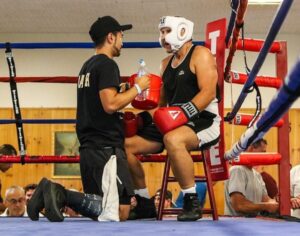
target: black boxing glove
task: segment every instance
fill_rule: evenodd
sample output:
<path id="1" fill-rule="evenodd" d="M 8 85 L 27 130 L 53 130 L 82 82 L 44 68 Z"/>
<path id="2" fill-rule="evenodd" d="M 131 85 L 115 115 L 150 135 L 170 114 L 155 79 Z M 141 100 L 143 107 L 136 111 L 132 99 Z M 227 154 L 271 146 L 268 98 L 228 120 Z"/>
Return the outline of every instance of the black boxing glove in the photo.
<path id="1" fill-rule="evenodd" d="M 151 123 L 152 125 L 152 117 L 150 113 L 146 111 L 142 111 L 144 112 L 141 112 L 137 114 L 137 118 L 138 130 L 142 130 L 145 127 L 150 125 Z"/>

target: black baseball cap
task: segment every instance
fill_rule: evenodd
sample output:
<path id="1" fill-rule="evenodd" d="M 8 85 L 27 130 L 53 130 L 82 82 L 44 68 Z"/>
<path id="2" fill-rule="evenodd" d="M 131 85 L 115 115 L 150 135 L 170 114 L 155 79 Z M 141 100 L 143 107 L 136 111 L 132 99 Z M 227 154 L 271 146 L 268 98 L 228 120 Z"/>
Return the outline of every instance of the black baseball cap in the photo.
<path id="1" fill-rule="evenodd" d="M 132 28 L 132 24 L 120 25 L 118 21 L 112 17 L 110 16 L 102 16 L 104 17 L 99 17 L 92 25 L 89 32 L 91 39 L 95 42 L 97 42 L 98 39 L 103 37 L 107 35 L 108 33 L 118 31 L 123 31 L 128 30 Z"/>

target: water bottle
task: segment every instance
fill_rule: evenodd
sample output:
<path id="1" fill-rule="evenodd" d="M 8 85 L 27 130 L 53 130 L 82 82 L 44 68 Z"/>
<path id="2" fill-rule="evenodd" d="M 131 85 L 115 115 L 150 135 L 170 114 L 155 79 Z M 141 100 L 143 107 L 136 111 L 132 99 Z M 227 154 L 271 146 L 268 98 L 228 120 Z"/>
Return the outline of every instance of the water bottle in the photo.
<path id="1" fill-rule="evenodd" d="M 140 59 L 139 62 L 139 67 L 137 75 L 139 77 L 141 77 L 147 74 L 146 65 L 145 61 L 143 60 L 145 59 Z"/>
<path id="2" fill-rule="evenodd" d="M 138 78 L 143 76 L 147 74 L 146 64 L 144 60 L 145 59 L 140 59 L 139 62 L 139 68 L 137 74 L 137 76 Z M 142 101 L 146 100 L 147 96 L 148 92 L 149 94 L 149 89 L 145 90 L 141 93 L 142 94 L 137 95 L 136 99 L 139 101 Z"/>
<path id="3" fill-rule="evenodd" d="M 145 75 L 149 77 L 150 81 L 150 83 L 149 88 L 143 91 L 135 97 L 131 103 L 132 106 L 137 109 L 144 110 L 149 110 L 154 108 L 158 106 L 159 101 L 160 97 L 160 91 L 162 84 L 162 80 L 159 76 L 152 74 L 147 70 L 145 61 L 141 58 L 139 61 L 139 68 L 137 72 L 138 73 L 136 73 L 130 77 L 130 82 L 132 85 L 135 81 L 138 82 L 139 78 L 140 78 Z"/>

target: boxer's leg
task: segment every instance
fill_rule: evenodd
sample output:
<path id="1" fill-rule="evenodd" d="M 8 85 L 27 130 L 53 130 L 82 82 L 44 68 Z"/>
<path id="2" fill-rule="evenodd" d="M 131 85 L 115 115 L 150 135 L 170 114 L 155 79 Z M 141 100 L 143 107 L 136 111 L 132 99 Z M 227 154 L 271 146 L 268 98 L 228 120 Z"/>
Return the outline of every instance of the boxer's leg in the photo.
<path id="1" fill-rule="evenodd" d="M 189 151 L 197 149 L 199 141 L 195 133 L 189 127 L 183 126 L 171 131 L 164 136 L 164 142 L 170 159 L 172 170 L 175 176 L 178 181 L 184 195 L 183 212 L 177 216 L 178 221 L 194 221 L 199 219 L 202 217 L 202 213 L 200 205 L 200 201 L 198 199 L 195 187 L 194 172 L 194 164 L 189 152 Z"/>
<path id="2" fill-rule="evenodd" d="M 141 154 L 143 155 L 148 154 L 152 154 L 162 152 L 164 147 L 162 141 L 162 137 L 158 130 L 156 129 L 155 125 L 152 124 L 139 131 L 138 134 L 130 138 L 125 138 L 125 148 L 129 167 L 130 171 L 132 177 L 135 190 L 135 194 L 145 197 L 150 198 L 146 185 L 145 180 L 145 176 L 143 168 L 140 162 L 136 157 L 136 155 Z"/>
<path id="3" fill-rule="evenodd" d="M 83 216 L 91 218 L 96 221 L 98 217 L 101 213 L 102 211 L 102 197 L 98 195 L 94 194 L 84 194 L 80 192 L 70 191 L 72 190 L 66 190 L 66 197 L 67 195 L 66 205 Z"/>
<path id="4" fill-rule="evenodd" d="M 141 163 L 136 157 L 136 155 L 141 154 L 149 154 L 156 153 L 162 149 L 162 144 L 154 141 L 147 140 L 139 136 L 134 136 L 125 140 L 125 148 L 129 167 L 130 171 L 132 177 L 135 190 L 135 194 L 139 194 L 141 196 L 149 198 L 150 197 L 147 188 L 146 189 L 145 174 Z"/>

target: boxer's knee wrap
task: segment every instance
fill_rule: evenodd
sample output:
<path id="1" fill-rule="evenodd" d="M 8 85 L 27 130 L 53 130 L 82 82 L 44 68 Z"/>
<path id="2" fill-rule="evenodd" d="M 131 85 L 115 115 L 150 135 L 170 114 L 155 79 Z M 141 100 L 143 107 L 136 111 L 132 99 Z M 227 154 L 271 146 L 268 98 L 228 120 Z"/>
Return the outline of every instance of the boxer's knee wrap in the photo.
<path id="1" fill-rule="evenodd" d="M 94 194 L 84 194 L 84 196 L 81 203 L 76 206 L 72 206 L 71 208 L 75 211 L 79 213 L 84 216 L 92 218 L 97 217 L 101 214 L 102 210 L 102 197 L 98 195 Z"/>
<path id="2" fill-rule="evenodd" d="M 179 50 L 182 46 L 185 43 L 192 39 L 194 23 L 188 20 L 183 17 L 167 16 L 163 16 L 160 20 L 159 26 L 158 27 L 160 31 L 163 28 L 167 27 L 171 29 L 171 32 L 166 35 L 165 37 L 165 41 L 171 45 L 171 49 L 175 52 Z M 162 46 L 162 40 L 160 35 L 159 41 Z"/>

